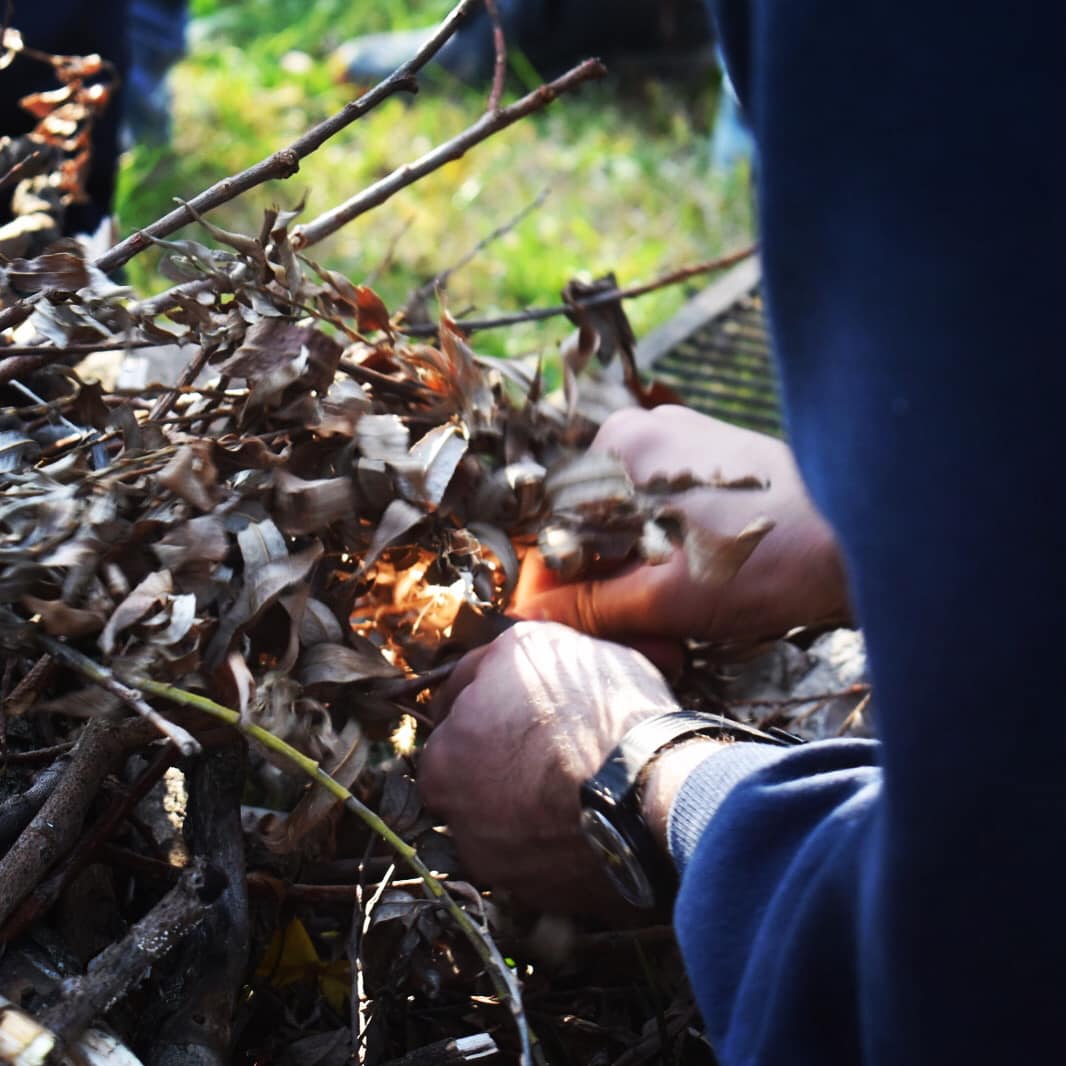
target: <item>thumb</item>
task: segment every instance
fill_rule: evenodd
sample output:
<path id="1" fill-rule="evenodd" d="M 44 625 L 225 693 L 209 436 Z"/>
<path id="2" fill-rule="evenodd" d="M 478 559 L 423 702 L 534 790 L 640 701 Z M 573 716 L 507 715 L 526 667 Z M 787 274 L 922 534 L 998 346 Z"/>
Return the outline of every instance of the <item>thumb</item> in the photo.
<path id="1" fill-rule="evenodd" d="M 615 639 L 652 634 L 662 636 L 655 617 L 645 568 L 637 568 L 632 571 L 607 578 L 588 580 L 547 588 L 524 598 L 516 605 L 514 613 L 527 620 L 559 622 L 592 636 Z"/>

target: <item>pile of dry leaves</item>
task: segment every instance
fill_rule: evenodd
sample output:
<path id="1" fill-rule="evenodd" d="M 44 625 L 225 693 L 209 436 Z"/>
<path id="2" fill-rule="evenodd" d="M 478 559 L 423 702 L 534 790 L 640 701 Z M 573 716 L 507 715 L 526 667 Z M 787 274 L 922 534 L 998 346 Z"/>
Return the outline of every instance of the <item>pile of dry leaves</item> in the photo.
<path id="1" fill-rule="evenodd" d="M 98 1062 L 221 1063 L 461 1062 L 495 1053 L 566 1063 L 709 1062 L 667 927 L 618 932 L 523 915 L 464 881 L 446 836 L 420 809 L 411 757 L 429 726 L 423 703 L 460 654 L 500 632 L 523 552 L 536 542 L 553 566 L 573 577 L 593 560 L 664 557 L 682 543 L 693 567 L 729 577 L 758 541 L 760 528 L 727 542 L 689 533 L 665 501 L 693 482 L 634 486 L 615 460 L 583 453 L 596 425 L 582 414 L 576 372 L 594 356 L 632 355 L 632 336 L 612 287 L 567 293 L 567 309 L 579 328 L 567 351 L 566 396 L 545 398 L 538 366 L 483 357 L 445 311 L 427 341 L 413 340 L 372 291 L 314 262 L 294 211 L 270 211 L 256 236 L 230 233 L 200 219 L 212 245 L 168 234 L 213 204 L 208 193 L 93 264 L 75 242 L 58 238 L 63 206 L 78 197 L 87 125 L 103 97 L 82 84 L 94 61 L 63 61 L 61 89 L 36 100 L 38 132 L 0 145 L 0 182 L 16 185 L 16 220 L 0 232 L 0 641 L 3 645 L 0 814 L 0 1061 L 27 1065 L 65 1054 Z M 76 363 L 87 351 L 178 345 L 187 363 L 175 386 L 125 392 L 82 379 Z M 106 273 L 147 243 L 163 244 L 170 292 L 141 302 Z M 426 56 L 393 77 L 405 85 Z"/>

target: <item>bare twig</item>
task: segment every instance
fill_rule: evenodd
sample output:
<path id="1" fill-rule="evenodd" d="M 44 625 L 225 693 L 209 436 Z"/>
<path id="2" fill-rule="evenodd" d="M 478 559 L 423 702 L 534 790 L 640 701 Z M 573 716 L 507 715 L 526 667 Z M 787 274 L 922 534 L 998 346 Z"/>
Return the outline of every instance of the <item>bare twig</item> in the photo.
<path id="1" fill-rule="evenodd" d="M 533 200 L 510 218 L 482 238 L 453 264 L 444 269 L 417 288 L 407 300 L 407 307 L 418 306 L 440 288 L 445 288 L 451 276 L 469 263 L 492 243 L 513 230 L 531 213 L 543 205 L 550 192 L 549 188 L 543 188 Z"/>
<path id="2" fill-rule="evenodd" d="M 558 78 L 542 85 L 510 106 L 486 113 L 474 124 L 450 140 L 438 146 L 418 159 L 402 166 L 353 197 L 303 226 L 294 228 L 293 243 L 298 248 L 311 246 L 331 235 L 354 219 L 385 202 L 398 192 L 447 163 L 462 157 L 468 150 L 504 128 L 547 106 L 561 95 L 592 79 L 603 77 L 607 71 L 598 60 L 590 59 Z"/>
<path id="3" fill-rule="evenodd" d="M 5 940 L 13 940 L 55 904 L 63 890 L 94 858 L 98 850 L 132 814 L 136 807 L 160 779 L 175 757 L 171 745 L 164 745 L 153 761 L 141 774 L 132 787 L 115 797 L 102 817 L 95 822 L 90 831 L 81 835 L 76 845 L 64 862 L 52 873 L 37 884 L 3 926 L 2 935 Z"/>
<path id="4" fill-rule="evenodd" d="M 2 760 L 3 764 L 30 764 L 44 762 L 51 762 L 59 756 L 69 752 L 74 746 L 74 742 L 66 742 L 52 746 L 21 752 L 12 752 L 8 751 L 3 754 Z"/>
<path id="5" fill-rule="evenodd" d="M 487 106 L 489 112 L 496 111 L 499 107 L 502 96 L 506 74 L 507 51 L 505 37 L 496 0 L 485 0 L 486 11 L 491 22 L 493 35 L 494 55 L 494 64 L 493 79 Z"/>
<path id="6" fill-rule="evenodd" d="M 143 723 L 136 721 L 117 731 L 98 720 L 91 720 L 85 727 L 63 779 L 51 794 L 38 813 L 0 861 L 0 926 L 4 923 L 22 900 L 59 858 L 67 852 L 78 838 L 85 815 L 96 794 L 103 779 L 124 752 L 145 742 L 150 736 Z"/>
<path id="7" fill-rule="evenodd" d="M 35 701 L 46 686 L 53 668 L 54 660 L 50 655 L 45 654 L 40 657 L 3 701 L 3 711 L 8 714 L 17 715 L 24 713 Z"/>
<path id="8" fill-rule="evenodd" d="M 59 357 L 73 355 L 84 355 L 115 350 L 127 350 L 156 347 L 163 343 L 157 340 L 125 341 L 119 338 L 113 338 L 105 342 L 77 343 L 54 347 L 26 345 L 0 347 L 0 355 L 5 358 L 17 356 L 35 355 Z M 172 343 L 179 344 L 182 340 L 175 336 Z"/>
<path id="9" fill-rule="evenodd" d="M 111 272 L 148 247 L 153 239 L 165 237 L 192 221 L 195 213 L 204 214 L 268 180 L 290 177 L 297 172 L 301 160 L 315 151 L 329 139 L 397 92 L 417 92 L 417 82 L 414 76 L 439 50 L 454 33 L 463 19 L 479 0 L 460 0 L 433 35 L 417 53 L 382 82 L 345 106 L 341 111 L 316 125 L 289 145 L 242 172 L 225 178 L 147 227 L 131 235 L 96 260 L 95 265 L 104 272 Z"/>
<path id="10" fill-rule="evenodd" d="M 0 384 L 5 384 L 14 379 L 33 372 L 53 361 L 55 357 L 51 350 L 48 354 L 15 356 L 8 359 L 0 360 Z M 4 313 L 0 313 L 1 320 Z"/>
<path id="11" fill-rule="evenodd" d="M 219 871 L 209 868 L 203 860 L 197 860 L 183 873 L 178 882 L 143 919 L 134 925 L 123 939 L 109 946 L 94 959 L 90 973 L 63 981 L 61 1000 L 42 1014 L 41 1020 L 64 1044 L 75 1040 L 96 1016 L 104 1012 L 182 939 L 202 921 L 210 905 L 225 885 L 225 879 Z"/>
<path id="12" fill-rule="evenodd" d="M 39 161 L 42 155 L 41 151 L 34 151 L 14 164 L 0 179 L 0 191 L 5 189 L 17 183 L 21 178 L 26 170 L 30 168 Z"/>
<path id="13" fill-rule="evenodd" d="M 113 694 L 152 724 L 165 736 L 170 739 L 184 756 L 189 757 L 201 753 L 201 745 L 187 730 L 163 717 L 145 701 L 141 692 L 122 683 L 113 672 L 70 646 L 39 632 L 34 637 L 44 650 L 88 679 Z"/>
<path id="14" fill-rule="evenodd" d="M 214 349 L 205 345 L 193 358 L 189 360 L 181 372 L 174 387 L 157 398 L 148 416 L 148 421 L 158 421 L 166 416 L 180 395 L 180 390 L 193 384 L 213 353 Z"/>
<path id="15" fill-rule="evenodd" d="M 26 790 L 7 799 L 0 806 L 0 849 L 4 848 L 21 833 L 58 785 L 69 762 L 68 758 L 59 758 L 43 770 Z"/>
<path id="16" fill-rule="evenodd" d="M 861 720 L 872 699 L 872 692 L 868 691 L 848 714 L 843 721 L 837 730 L 836 736 L 843 736 Z"/>
<path id="17" fill-rule="evenodd" d="M 373 695 L 388 699 L 414 695 L 426 688 L 444 681 L 451 675 L 460 660 L 456 659 L 429 669 L 417 675 L 383 682 L 373 689 Z"/>
<path id="18" fill-rule="evenodd" d="M 584 300 L 542 308 L 535 308 L 487 319 L 465 319 L 457 323 L 466 333 L 470 333 L 505 327 L 525 322 L 542 320 L 571 313 L 576 309 L 587 308 L 644 295 L 682 282 L 692 277 L 726 269 L 756 253 L 756 245 L 750 245 L 717 258 L 677 269 L 645 283 L 604 291 Z M 440 327 L 436 325 L 413 325 L 404 327 L 405 334 L 416 337 L 435 335 Z"/>

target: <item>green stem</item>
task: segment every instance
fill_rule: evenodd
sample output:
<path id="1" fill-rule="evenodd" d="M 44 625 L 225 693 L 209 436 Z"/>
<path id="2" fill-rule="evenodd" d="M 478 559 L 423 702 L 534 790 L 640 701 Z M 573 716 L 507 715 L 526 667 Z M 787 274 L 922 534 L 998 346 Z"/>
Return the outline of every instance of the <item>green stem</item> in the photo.
<path id="1" fill-rule="evenodd" d="M 321 768 L 320 764 L 258 725 L 243 720 L 238 712 L 196 693 L 147 679 L 138 679 L 137 684 L 142 691 L 177 704 L 196 709 L 228 723 L 245 735 L 288 760 L 315 782 L 340 801 L 386 842 L 410 866 L 433 896 L 443 905 L 470 942 L 485 966 L 497 995 L 508 1004 L 516 1024 L 522 1048 L 522 1062 L 528 1066 L 533 1060 L 533 1040 L 524 1016 L 517 979 L 503 959 L 496 945 L 458 904 L 420 858 L 415 848 L 405 841 L 376 814 Z"/>

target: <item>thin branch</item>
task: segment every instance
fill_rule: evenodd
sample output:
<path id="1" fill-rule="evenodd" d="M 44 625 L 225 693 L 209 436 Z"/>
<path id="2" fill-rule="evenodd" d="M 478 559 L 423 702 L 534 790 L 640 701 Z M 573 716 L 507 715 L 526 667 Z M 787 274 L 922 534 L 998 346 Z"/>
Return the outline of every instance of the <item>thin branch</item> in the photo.
<path id="1" fill-rule="evenodd" d="M 110 728 L 98 719 L 91 719 L 82 732 L 63 778 L 27 827 L 0 860 L 0 927 L 4 924 L 22 900 L 40 880 L 78 841 L 85 816 L 104 778 L 127 751 L 145 744 L 150 737 L 143 722 L 133 720 L 117 730 Z"/>
<path id="2" fill-rule="evenodd" d="M 211 869 L 203 859 L 197 859 L 180 876 L 178 882 L 149 913 L 131 928 L 124 938 L 110 945 L 96 956 L 88 974 L 67 978 L 62 984 L 62 999 L 41 1014 L 41 1022 L 58 1037 L 61 1044 L 70 1044 L 80 1036 L 96 1016 L 107 1010 L 155 964 L 204 920 L 212 903 L 225 885 L 224 876 L 217 870 Z"/>
<path id="3" fill-rule="evenodd" d="M 802 705 L 815 702 L 824 702 L 857 696 L 863 696 L 870 692 L 871 686 L 867 683 L 857 683 L 840 690 L 820 693 L 804 696 L 794 696 L 777 698 L 755 699 L 740 699 L 729 702 L 728 707 L 764 707 L 776 709 Z"/>
<path id="4" fill-rule="evenodd" d="M 588 308 L 644 295 L 682 282 L 692 277 L 725 269 L 755 254 L 758 246 L 750 245 L 720 257 L 680 268 L 650 281 L 623 288 L 607 290 L 581 301 L 541 308 L 533 308 L 493 318 L 461 320 L 457 323 L 464 332 L 469 333 L 505 327 L 525 322 L 538 321 L 571 313 L 576 309 Z M 403 332 L 412 337 L 435 336 L 439 329 L 437 325 L 412 324 L 403 328 Z"/>
<path id="5" fill-rule="evenodd" d="M 9 359 L 0 360 L 0 384 L 5 384 L 16 378 L 35 371 L 53 361 L 54 355 L 50 352 L 44 355 L 33 355 L 15 356 Z M 1 319 L 4 313 L 0 313 Z"/>
<path id="6" fill-rule="evenodd" d="M 66 644 L 37 631 L 34 638 L 44 650 L 88 679 L 114 695 L 151 723 L 178 748 L 185 757 L 201 754 L 201 745 L 187 730 L 163 717 L 145 701 L 141 692 L 122 683 L 111 670 Z"/>
<path id="7" fill-rule="evenodd" d="M 447 679 L 452 673 L 460 660 L 456 659 L 426 670 L 418 675 L 386 681 L 375 687 L 371 691 L 373 695 L 388 699 L 413 695 L 432 685 L 440 683 Z"/>
<path id="8" fill-rule="evenodd" d="M 460 0 L 434 34 L 416 54 L 379 84 L 348 104 L 339 112 L 315 126 L 289 145 L 242 172 L 225 178 L 147 227 L 129 236 L 96 260 L 94 265 L 106 273 L 114 271 L 150 245 L 152 240 L 167 236 L 192 221 L 195 213 L 204 214 L 268 180 L 290 177 L 298 171 L 300 161 L 342 130 L 397 92 L 417 92 L 418 86 L 414 76 L 440 49 L 480 0 Z"/>
<path id="9" fill-rule="evenodd" d="M 550 189 L 546 187 L 540 191 L 533 200 L 510 218 L 482 238 L 457 261 L 444 269 L 417 288 L 408 298 L 406 302 L 407 307 L 415 306 L 432 295 L 439 288 L 445 288 L 451 276 L 469 263 L 491 244 L 513 230 L 530 214 L 541 207 L 550 193 Z"/>
<path id="10" fill-rule="evenodd" d="M 450 140 L 438 146 L 418 159 L 402 166 L 342 204 L 324 213 L 304 226 L 296 227 L 293 233 L 293 244 L 298 248 L 309 247 L 330 236 L 352 220 L 387 201 L 396 193 L 449 162 L 459 159 L 470 149 L 504 128 L 547 106 L 560 96 L 589 80 L 603 77 L 607 70 L 598 60 L 589 59 L 552 82 L 545 83 L 510 106 L 484 114 L 477 122 Z"/>
<path id="11" fill-rule="evenodd" d="M 495 112 L 499 107 L 502 96 L 506 74 L 507 50 L 505 37 L 496 0 L 485 0 L 486 11 L 491 22 L 492 28 L 494 51 L 494 64 L 493 79 L 487 106 L 489 112 Z"/>
<path id="12" fill-rule="evenodd" d="M 215 347 L 205 344 L 186 364 L 179 376 L 175 386 L 157 398 L 150 411 L 148 417 L 148 422 L 158 422 L 167 415 L 180 395 L 180 390 L 191 386 L 207 364 L 212 354 L 216 351 Z"/>
<path id="13" fill-rule="evenodd" d="M 181 344 L 181 338 L 175 336 L 171 342 L 156 340 L 127 341 L 117 338 L 113 338 L 106 342 L 77 343 L 60 346 L 28 345 L 19 345 L 0 348 L 0 355 L 4 358 L 29 355 L 56 356 L 73 355 L 85 355 L 108 351 L 138 349 L 159 346 L 164 343 Z"/>
<path id="14" fill-rule="evenodd" d="M 263 728 L 243 719 L 239 713 L 206 697 L 169 685 L 144 678 L 136 682 L 144 691 L 182 706 L 196 709 L 230 724 L 246 736 L 289 761 L 313 781 L 333 796 L 389 845 L 419 877 L 430 894 L 443 906 L 465 935 L 484 964 L 497 995 L 510 1006 L 520 1038 L 523 1066 L 532 1066 L 531 1035 L 524 1015 L 518 983 L 493 941 L 460 906 L 424 863 L 416 850 L 389 827 L 385 821 L 321 768 L 317 762 Z"/>

